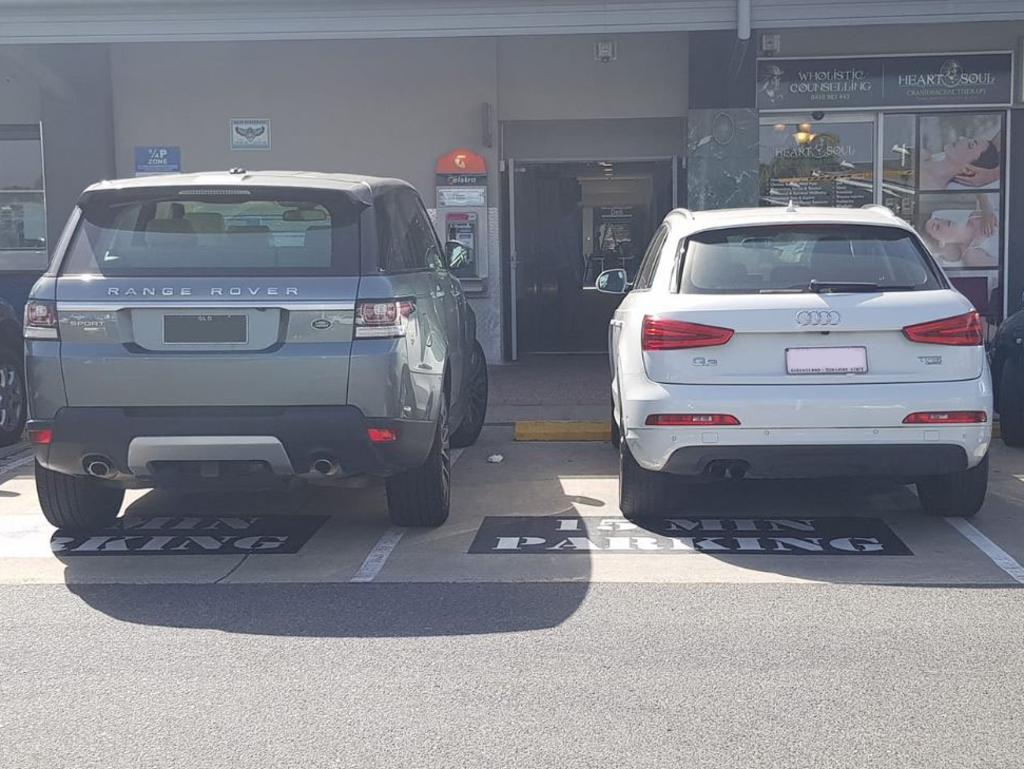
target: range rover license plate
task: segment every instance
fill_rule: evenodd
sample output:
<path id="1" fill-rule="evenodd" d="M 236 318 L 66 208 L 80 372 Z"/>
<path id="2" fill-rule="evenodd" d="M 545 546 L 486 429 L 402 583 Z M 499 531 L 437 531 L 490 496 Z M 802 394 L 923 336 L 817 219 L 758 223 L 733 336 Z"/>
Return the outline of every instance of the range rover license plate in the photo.
<path id="1" fill-rule="evenodd" d="M 790 348 L 786 350 L 787 372 L 792 375 L 819 375 L 864 374 L 868 372 L 866 347 L 820 347 L 818 348 Z"/>
<path id="2" fill-rule="evenodd" d="M 244 344 L 247 340 L 247 316 L 243 314 L 196 314 L 192 315 L 164 315 L 164 344 Z"/>

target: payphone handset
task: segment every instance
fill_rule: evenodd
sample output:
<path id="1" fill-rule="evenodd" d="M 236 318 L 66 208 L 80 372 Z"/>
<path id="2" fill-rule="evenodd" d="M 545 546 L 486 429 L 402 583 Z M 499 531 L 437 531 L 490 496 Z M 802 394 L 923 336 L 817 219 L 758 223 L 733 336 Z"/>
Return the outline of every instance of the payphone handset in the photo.
<path id="1" fill-rule="evenodd" d="M 444 228 L 446 241 L 460 243 L 466 250 L 465 262 L 460 265 L 453 265 L 453 272 L 460 277 L 478 277 L 477 271 L 476 260 L 479 235 L 479 215 L 475 212 L 458 211 L 444 213 Z"/>

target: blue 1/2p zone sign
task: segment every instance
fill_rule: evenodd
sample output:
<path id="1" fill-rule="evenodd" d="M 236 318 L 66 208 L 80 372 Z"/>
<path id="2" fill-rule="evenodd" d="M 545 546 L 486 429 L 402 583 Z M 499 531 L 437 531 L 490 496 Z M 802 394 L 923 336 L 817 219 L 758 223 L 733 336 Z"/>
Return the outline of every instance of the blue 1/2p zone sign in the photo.
<path id="1" fill-rule="evenodd" d="M 135 163 L 135 176 L 141 176 L 157 174 L 177 173 L 181 171 L 181 148 L 176 146 L 146 146 L 144 147 L 135 147 L 134 155 Z"/>

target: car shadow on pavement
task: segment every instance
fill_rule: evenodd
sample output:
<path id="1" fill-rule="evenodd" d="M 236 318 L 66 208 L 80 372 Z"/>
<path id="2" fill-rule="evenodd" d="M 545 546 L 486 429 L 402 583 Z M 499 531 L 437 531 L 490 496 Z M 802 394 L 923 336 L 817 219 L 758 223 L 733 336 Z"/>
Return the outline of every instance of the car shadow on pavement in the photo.
<path id="1" fill-rule="evenodd" d="M 67 584 L 68 590 L 96 610 L 121 621 L 162 627 L 211 629 L 232 633 L 303 637 L 411 637 L 471 635 L 539 630 L 559 626 L 575 613 L 590 590 L 588 582 L 554 583 L 437 583 L 194 585 L 107 585 Z"/>
<path id="2" fill-rule="evenodd" d="M 306 637 L 401 637 L 467 635 L 539 630 L 560 626 L 576 612 L 590 590 L 591 564 L 587 557 L 560 559 L 558 579 L 530 578 L 531 557 L 509 556 L 524 571 L 509 581 L 438 576 L 431 568 L 457 569 L 462 559 L 477 559 L 476 566 L 490 569 L 493 557 L 466 555 L 482 517 L 508 511 L 510 503 L 532 515 L 554 515 L 573 509 L 574 495 L 565 490 L 558 465 L 544 461 L 529 464 L 518 455 L 530 453 L 508 444 L 508 429 L 488 428 L 476 445 L 466 450 L 455 467 L 457 482 L 450 521 L 436 530 L 407 529 L 376 582 L 350 584 L 381 536 L 389 531 L 383 492 L 379 485 L 353 490 L 306 490 L 287 495 L 206 495 L 190 499 L 150 493 L 134 503 L 125 516 L 159 514 L 169 508 L 226 513 L 257 512 L 325 516 L 323 527 L 294 555 L 253 554 L 247 557 L 196 555 L 61 557 L 67 590 L 98 611 L 121 621 L 163 627 L 210 629 L 233 633 Z M 506 495 L 495 490 L 492 479 L 506 477 Z M 218 566 L 206 579 L 195 577 L 212 561 Z M 503 464 L 488 463 L 488 458 L 499 451 L 507 457 Z M 579 504 L 600 503 L 583 496 Z"/>

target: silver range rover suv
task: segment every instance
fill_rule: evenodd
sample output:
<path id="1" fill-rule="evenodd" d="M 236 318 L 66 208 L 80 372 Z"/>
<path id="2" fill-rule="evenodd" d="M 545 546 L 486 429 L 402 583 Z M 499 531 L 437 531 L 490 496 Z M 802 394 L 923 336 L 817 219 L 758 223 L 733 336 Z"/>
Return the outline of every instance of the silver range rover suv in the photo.
<path id="1" fill-rule="evenodd" d="M 70 530 L 90 530 L 111 524 L 118 515 L 125 488 L 261 488 L 293 482 L 342 483 L 354 476 L 385 477 L 390 518 L 397 525 L 438 526 L 447 519 L 450 502 L 450 448 L 472 444 L 483 426 L 487 402 L 487 370 L 483 352 L 475 337 L 476 319 L 451 268 L 467 255 L 457 242 L 442 248 L 416 190 L 404 181 L 359 176 L 235 170 L 228 172 L 164 176 L 98 183 L 84 191 L 58 245 L 50 268 L 34 287 L 25 311 L 26 363 L 30 419 L 27 429 L 36 451 L 36 479 L 42 511 L 51 524 Z"/>

